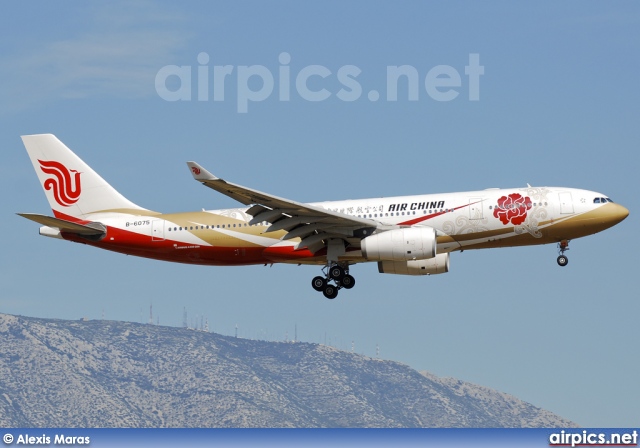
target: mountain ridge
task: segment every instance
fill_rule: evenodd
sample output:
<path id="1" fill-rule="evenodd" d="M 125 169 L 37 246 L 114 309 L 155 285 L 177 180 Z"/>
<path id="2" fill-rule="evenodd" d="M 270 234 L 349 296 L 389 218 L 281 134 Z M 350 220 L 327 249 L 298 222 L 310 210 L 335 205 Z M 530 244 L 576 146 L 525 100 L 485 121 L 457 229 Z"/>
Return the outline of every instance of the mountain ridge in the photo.
<path id="1" fill-rule="evenodd" d="M 401 363 L 372 358 L 313 343 L 257 341 L 180 328 L 101 320 L 71 321 L 0 314 L 0 426 L 7 427 L 502 427 L 576 427 L 574 423 L 506 394 L 449 378 L 439 378 L 427 372 L 419 372 Z"/>

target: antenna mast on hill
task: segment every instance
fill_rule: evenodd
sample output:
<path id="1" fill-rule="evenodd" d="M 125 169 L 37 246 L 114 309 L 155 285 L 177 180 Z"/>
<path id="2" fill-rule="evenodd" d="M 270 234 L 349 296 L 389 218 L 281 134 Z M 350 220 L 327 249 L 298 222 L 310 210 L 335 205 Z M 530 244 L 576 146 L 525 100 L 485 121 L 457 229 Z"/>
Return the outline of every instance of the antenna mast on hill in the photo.
<path id="1" fill-rule="evenodd" d="M 151 302 L 150 306 L 149 323 L 148 321 L 149 325 L 153 325 L 153 317 L 152 308 L 152 304 Z"/>
<path id="2" fill-rule="evenodd" d="M 186 329 L 187 327 L 188 329 L 188 325 L 187 310 L 185 306 L 183 309 L 183 322 L 182 327 Z"/>

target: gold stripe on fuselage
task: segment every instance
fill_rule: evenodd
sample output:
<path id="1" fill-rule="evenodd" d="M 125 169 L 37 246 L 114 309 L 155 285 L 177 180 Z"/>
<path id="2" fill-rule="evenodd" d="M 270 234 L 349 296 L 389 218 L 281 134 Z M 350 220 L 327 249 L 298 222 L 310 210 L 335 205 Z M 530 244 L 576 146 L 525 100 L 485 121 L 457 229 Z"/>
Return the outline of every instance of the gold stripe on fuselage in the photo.
<path id="1" fill-rule="evenodd" d="M 287 231 L 279 231 L 263 233 L 268 225 L 257 224 L 252 226 L 244 219 L 237 218 L 232 215 L 222 215 L 205 211 L 201 212 L 191 212 L 171 214 L 164 214 L 158 217 L 167 221 L 164 238 L 180 240 L 180 232 L 187 231 L 200 239 L 213 246 L 224 247 L 264 247 L 264 245 L 253 243 L 244 239 L 229 235 L 227 232 L 236 232 L 252 236 L 267 238 L 276 242 L 285 235 Z M 242 210 L 235 210 L 235 215 L 243 215 Z M 171 227 L 171 232 L 167 229 Z"/>
<path id="2" fill-rule="evenodd" d="M 520 246 L 555 243 L 565 240 L 569 240 L 595 234 L 615 225 L 628 216 L 628 209 L 614 203 L 607 203 L 593 210 L 579 214 L 573 214 L 561 219 L 541 221 L 535 229 L 540 236 L 535 236 L 527 230 L 526 226 L 518 226 L 490 231 L 484 231 L 459 235 L 450 235 L 451 239 L 460 243 L 463 249 L 477 249 Z M 480 241 L 475 244 L 470 241 L 486 239 L 489 241 Z"/>

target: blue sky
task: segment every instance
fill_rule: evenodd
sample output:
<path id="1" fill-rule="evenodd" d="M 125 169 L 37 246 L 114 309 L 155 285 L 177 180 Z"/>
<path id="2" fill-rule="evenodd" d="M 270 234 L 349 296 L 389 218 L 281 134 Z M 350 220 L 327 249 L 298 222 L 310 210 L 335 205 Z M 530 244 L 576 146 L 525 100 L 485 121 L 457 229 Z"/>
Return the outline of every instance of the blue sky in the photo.
<path id="1" fill-rule="evenodd" d="M 635 3 L 563 2 L 544 6 L 507 2 L 479 3 L 291 2 L 142 2 L 8 3 L 0 20 L 0 142 L 6 162 L 0 165 L 4 210 L 0 312 L 61 319 L 100 318 L 147 322 L 150 303 L 161 324 L 180 326 L 185 306 L 191 318 L 206 316 L 215 332 L 246 337 L 283 340 L 297 332 L 299 340 L 326 343 L 363 354 L 398 361 L 441 376 L 451 376 L 506 392 L 586 426 L 640 426 L 639 302 L 635 279 L 639 243 L 632 229 L 636 226 L 640 100 L 640 7 Z M 54 133 L 129 199 L 149 209 L 166 212 L 235 207 L 236 203 L 194 182 L 184 162 L 194 159 L 221 178 L 302 202 L 484 189 L 489 187 L 564 186 L 601 191 L 630 209 L 630 218 L 604 233 L 571 242 L 568 267 L 558 268 L 554 246 L 453 253 L 449 274 L 424 278 L 378 275 L 375 264 L 355 265 L 356 287 L 330 302 L 309 287 L 317 268 L 282 265 L 235 268 L 194 267 L 129 257 L 38 236 L 38 226 L 14 215 L 18 212 L 50 212 L 19 136 L 31 133 Z M 166 66 L 192 67 L 191 101 L 165 101 L 158 93 L 155 76 Z M 222 100 L 198 101 L 197 67 L 233 66 Z M 399 86 L 398 101 L 386 100 L 387 67 L 410 65 L 419 75 L 418 101 L 408 101 L 406 83 Z M 239 114 L 238 96 L 264 88 L 256 76 L 244 87 L 238 76 L 244 67 L 260 66 L 274 76 L 274 90 L 261 101 L 248 102 L 248 112 Z M 461 74 L 454 99 L 440 102 L 429 95 L 424 80 L 439 65 Z M 324 66 L 331 74 L 308 78 L 309 90 L 330 92 L 326 101 L 308 101 L 297 91 L 295 78 L 308 66 Z M 358 67 L 361 93 L 354 101 L 340 100 L 338 72 L 344 66 Z M 474 53 L 485 70 L 479 78 L 479 100 L 470 100 L 470 78 L 464 71 Z M 290 101 L 280 100 L 281 67 L 290 70 Z M 176 76 L 166 81 L 168 90 L 181 87 Z M 210 56 L 207 64 L 197 63 L 202 52 Z M 368 99 L 371 90 L 379 92 L 378 102 Z M 280 64 L 281 53 L 290 55 L 289 63 Z"/>

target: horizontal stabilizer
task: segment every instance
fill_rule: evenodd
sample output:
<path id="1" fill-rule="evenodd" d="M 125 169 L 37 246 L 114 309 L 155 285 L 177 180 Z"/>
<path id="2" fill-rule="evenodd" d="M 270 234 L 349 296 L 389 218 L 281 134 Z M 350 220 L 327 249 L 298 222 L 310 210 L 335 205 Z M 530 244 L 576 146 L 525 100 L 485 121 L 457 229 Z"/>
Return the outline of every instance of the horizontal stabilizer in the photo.
<path id="1" fill-rule="evenodd" d="M 66 232 L 86 236 L 92 236 L 103 235 L 107 232 L 105 226 L 96 222 L 84 225 L 44 215 L 27 213 L 18 213 L 18 215 L 48 227 L 57 228 L 62 232 Z"/>

